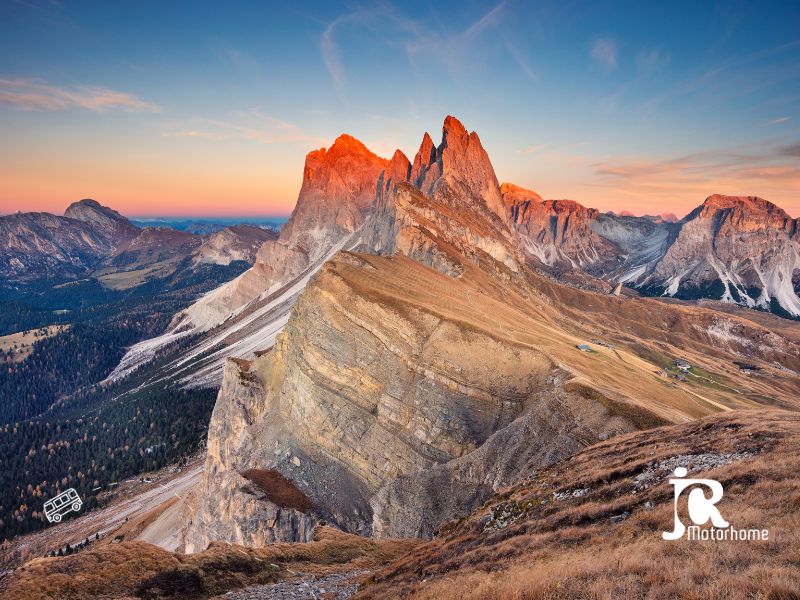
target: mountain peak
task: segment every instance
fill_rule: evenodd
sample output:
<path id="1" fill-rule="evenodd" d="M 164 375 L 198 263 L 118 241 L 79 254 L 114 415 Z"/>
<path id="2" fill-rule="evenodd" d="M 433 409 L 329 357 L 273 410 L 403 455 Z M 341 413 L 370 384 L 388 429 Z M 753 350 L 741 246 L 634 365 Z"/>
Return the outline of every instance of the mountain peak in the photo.
<path id="1" fill-rule="evenodd" d="M 420 187 L 424 194 L 431 194 L 439 179 L 445 179 L 451 182 L 456 182 L 472 191 L 473 195 L 482 200 L 488 209 L 496 215 L 505 224 L 508 220 L 499 185 L 492 164 L 476 132 L 469 133 L 460 121 L 452 116 L 447 116 L 444 121 L 442 132 L 442 141 L 436 152 L 437 169 L 430 168 Z"/>
<path id="2" fill-rule="evenodd" d="M 698 207 L 686 217 L 687 222 L 696 218 L 719 219 L 729 221 L 748 230 L 770 227 L 784 228 L 790 225 L 793 220 L 782 208 L 764 199 L 754 196 L 731 196 L 719 194 L 715 194 L 710 196 Z"/>
<path id="3" fill-rule="evenodd" d="M 507 207 L 512 207 L 527 202 L 542 202 L 542 197 L 536 192 L 511 183 L 503 183 L 500 188 L 502 196 Z"/>
<path id="4" fill-rule="evenodd" d="M 756 196 L 733 196 L 718 194 L 714 194 L 706 198 L 702 206 L 707 209 L 736 209 L 756 213 L 770 212 L 776 210 L 784 212 L 774 204 L 766 200 Z"/>
<path id="5" fill-rule="evenodd" d="M 351 135 L 346 133 L 341 133 L 334 141 L 330 149 L 331 151 L 335 148 L 355 150 L 362 152 L 370 152 L 366 146 L 358 139 Z"/>
<path id="6" fill-rule="evenodd" d="M 436 162 L 437 153 L 434 143 L 429 134 L 425 132 L 418 151 L 414 159 L 410 175 L 411 182 L 418 187 L 421 187 L 426 175 L 432 164 Z"/>
<path id="7" fill-rule="evenodd" d="M 90 220 L 82 217 L 89 217 L 100 214 L 108 216 L 110 218 L 125 219 L 118 212 L 97 202 L 96 200 L 87 198 L 74 202 L 68 206 L 65 211 L 64 216 L 81 220 Z"/>
<path id="8" fill-rule="evenodd" d="M 373 204 L 378 178 L 387 167 L 388 161 L 371 152 L 361 141 L 348 134 L 341 134 L 329 148 L 321 148 L 307 154 L 304 167 L 303 181 L 296 206 L 289 221 L 282 229 L 281 239 L 297 241 L 303 247 L 308 244 L 297 240 L 302 231 L 310 235 L 315 229 L 329 225 L 338 230 L 352 232 L 361 224 L 366 213 Z"/>
<path id="9" fill-rule="evenodd" d="M 397 149 L 388 163 L 383 176 L 384 183 L 388 186 L 390 181 L 399 182 L 408 180 L 410 176 L 412 166 L 410 161 L 401 150 Z"/>
<path id="10" fill-rule="evenodd" d="M 461 136 L 465 136 L 469 134 L 459 119 L 451 115 L 447 115 L 444 121 L 443 128 L 443 134 L 447 134 L 450 133 Z"/>
<path id="11" fill-rule="evenodd" d="M 83 199 L 69 205 L 64 214 L 65 217 L 81 221 L 90 224 L 109 238 L 113 236 L 129 237 L 136 229 L 129 220 L 116 211 L 92 199 Z"/>

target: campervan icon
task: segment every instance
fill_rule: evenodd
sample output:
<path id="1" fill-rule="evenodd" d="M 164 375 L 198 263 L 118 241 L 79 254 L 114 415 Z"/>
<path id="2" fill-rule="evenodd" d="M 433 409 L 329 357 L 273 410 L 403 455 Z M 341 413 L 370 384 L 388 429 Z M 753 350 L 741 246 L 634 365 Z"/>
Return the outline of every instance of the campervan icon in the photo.
<path id="1" fill-rule="evenodd" d="M 74 488 L 70 488 L 44 503 L 44 513 L 49 522 L 59 523 L 64 515 L 72 511 L 78 512 L 82 506 L 82 501 Z"/>

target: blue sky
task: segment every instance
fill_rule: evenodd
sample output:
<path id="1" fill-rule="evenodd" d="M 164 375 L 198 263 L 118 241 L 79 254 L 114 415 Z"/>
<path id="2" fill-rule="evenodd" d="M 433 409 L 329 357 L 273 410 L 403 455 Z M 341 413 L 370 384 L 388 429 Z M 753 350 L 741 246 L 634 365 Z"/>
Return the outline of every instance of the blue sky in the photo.
<path id="1" fill-rule="evenodd" d="M 483 2 L 378 3 L 182 2 L 52 2 L 0 1 L 0 179 L 0 210 L 62 210 L 73 199 L 90 196 L 132 215 L 286 214 L 295 203 L 305 154 L 347 131 L 386 157 L 398 146 L 412 158 L 426 129 L 437 141 L 444 116 L 451 113 L 480 134 L 500 179 L 532 188 L 548 198 L 570 198 L 602 209 L 684 214 L 712 193 L 756 194 L 778 203 L 796 217 L 800 209 L 800 3 Z"/>

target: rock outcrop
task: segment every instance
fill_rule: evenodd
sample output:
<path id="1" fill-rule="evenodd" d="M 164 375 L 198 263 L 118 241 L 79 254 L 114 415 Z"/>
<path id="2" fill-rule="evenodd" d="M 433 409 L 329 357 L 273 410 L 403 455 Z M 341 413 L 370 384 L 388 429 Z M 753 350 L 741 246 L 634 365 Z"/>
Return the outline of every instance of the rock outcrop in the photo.
<path id="1" fill-rule="evenodd" d="M 325 521 L 350 532 L 376 536 L 431 536 L 439 524 L 475 509 L 492 493 L 598 440 L 634 429 L 693 418 L 718 409 L 754 406 L 764 390 L 760 382 L 736 381 L 737 388 L 717 386 L 689 396 L 658 365 L 670 364 L 669 351 L 711 367 L 748 352 L 777 373 L 797 369 L 796 342 L 765 326 L 705 309 L 680 307 L 652 300 L 593 293 L 563 286 L 528 269 L 517 241 L 525 234 L 548 243 L 578 269 L 602 262 L 601 252 L 618 247 L 644 247 L 673 225 L 647 219 L 649 231 L 634 224 L 636 217 L 604 216 L 571 202 L 541 200 L 522 189 L 506 187 L 507 205 L 496 206 L 502 192 L 478 139 L 453 118 L 446 119 L 439 148 L 426 135 L 412 164 L 398 151 L 376 179 L 375 201 L 358 233 L 358 253 L 341 251 L 324 263 L 301 293 L 273 347 L 246 363 L 229 360 L 210 429 L 206 472 L 186 536 L 186 550 L 196 552 L 215 540 L 254 544 L 304 539 L 316 522 Z M 291 482 L 307 500 L 303 510 L 282 505 L 252 485 L 251 473 L 277 472 Z M 786 403 L 797 382 L 779 377 L 769 390 Z M 617 335 L 624 347 L 608 343 L 606 335 Z M 534 229 L 541 219 L 555 226 Z M 594 334 L 593 347 L 579 341 Z"/>
<path id="2" fill-rule="evenodd" d="M 590 272 L 603 272 L 616 266 L 621 250 L 613 243 L 597 234 L 593 225 L 601 213 L 595 209 L 588 209 L 571 200 L 542 200 L 535 192 L 504 183 L 503 195 L 507 210 L 519 236 L 522 247 L 528 255 L 534 257 L 544 266 L 565 269 L 575 268 Z"/>
<path id="3" fill-rule="evenodd" d="M 135 237 L 139 231 L 130 221 L 118 212 L 91 199 L 85 199 L 73 203 L 65 210 L 64 217 L 77 220 L 91 225 L 93 231 L 99 234 L 110 243 L 109 250 L 112 252 L 126 241 Z"/>
<path id="4" fill-rule="evenodd" d="M 168 276 L 185 260 L 194 265 L 206 263 L 227 265 L 235 261 L 253 263 L 257 251 L 264 241 L 275 238 L 274 232 L 250 226 L 229 227 L 210 235 L 198 235 L 165 227 L 137 227 L 118 212 L 91 199 L 86 199 L 70 204 L 62 217 L 46 213 L 18 213 L 0 217 L 0 273 L 9 285 L 28 284 L 43 280 L 56 283 L 94 276 L 111 276 L 118 270 L 131 273 L 140 269 L 142 276 L 122 285 L 131 287 L 150 278 Z"/>
<path id="5" fill-rule="evenodd" d="M 217 326 L 248 304 L 263 298 L 310 270 L 316 270 L 331 252 L 343 246 L 362 225 L 374 202 L 378 179 L 387 165 L 387 161 L 371 152 L 359 141 L 351 136 L 344 134 L 337 138 L 331 147 L 312 151 L 306 156 L 302 185 L 295 208 L 289 220 L 283 227 L 277 240 L 267 242 L 260 248 L 254 266 L 236 279 L 198 301 L 175 319 L 176 328 L 183 330 L 189 327 L 200 332 Z"/>
<path id="6" fill-rule="evenodd" d="M 17 213 L 0 217 L 0 274 L 6 283 L 25 282 L 40 279 L 56 280 L 63 279 L 73 279 L 83 276 L 98 264 L 101 258 L 109 249 L 109 241 L 88 224 L 74 219 L 55 216 L 47 213 Z"/>
<path id="7" fill-rule="evenodd" d="M 313 513 L 290 506 L 283 506 L 271 500 L 265 491 L 245 476 L 254 453 L 260 449 L 254 446 L 255 438 L 244 434 L 248 429 L 264 423 L 268 408 L 264 384 L 258 376 L 250 370 L 251 365 L 246 361 L 230 359 L 226 364 L 220 395 L 225 401 L 216 403 L 209 426 L 206 464 L 202 483 L 204 492 L 191 506 L 190 532 L 203 531 L 203 537 L 193 534 L 186 541 L 186 547 L 189 552 L 205 549 L 208 540 L 221 540 L 254 546 L 262 546 L 284 540 L 309 541 L 318 519 Z M 264 452 L 269 457 L 256 468 L 262 469 L 281 459 L 290 464 L 292 456 L 283 456 L 284 449 L 274 444 Z M 235 523 L 247 523 L 246 528 L 230 526 Z M 223 497 L 215 495 L 215 491 L 227 494 Z"/>
<path id="8" fill-rule="evenodd" d="M 543 200 L 534 192 L 504 183 L 504 198 L 523 250 L 529 259 L 563 281 L 575 283 L 575 273 L 584 273 L 616 283 L 621 282 L 649 295 L 670 296 L 686 299 L 712 299 L 767 310 L 794 317 L 800 316 L 800 299 L 798 292 L 800 277 L 800 238 L 798 222 L 778 207 L 760 198 L 714 195 L 677 223 L 673 215 L 636 217 L 629 214 L 603 213 L 566 200 Z"/>
<path id="9" fill-rule="evenodd" d="M 639 281 L 639 285 L 652 287 L 668 295 L 686 298 L 711 298 L 774 310 L 782 310 L 793 316 L 800 316 L 800 301 L 792 282 L 795 272 L 800 269 L 800 236 L 798 222 L 777 206 L 760 198 L 713 195 L 685 218 L 675 240 L 647 276 Z"/>
<path id="10" fill-rule="evenodd" d="M 495 489 L 525 475 L 523 463 L 546 464 L 575 452 L 587 440 L 635 428 L 632 423 L 562 386 L 571 375 L 563 371 L 543 351 L 504 336 L 492 317 L 503 304 L 469 285 L 403 257 L 391 259 L 343 253 L 327 263 L 299 298 L 288 324 L 271 351 L 246 366 L 230 361 L 210 426 L 207 466 L 199 504 L 188 531 L 186 549 L 195 552 L 214 539 L 258 545 L 274 539 L 295 540 L 295 528 L 283 525 L 273 505 L 248 491 L 242 473 L 250 469 L 277 469 L 296 484 L 314 505 L 313 516 L 303 517 L 300 532 L 317 517 L 351 532 L 379 536 L 430 536 L 438 524 L 477 506 Z"/>
<path id="11" fill-rule="evenodd" d="M 463 271 L 463 260 L 480 263 L 486 268 L 496 269 L 498 265 L 513 272 L 519 269 L 520 257 L 493 167 L 475 132 L 469 133 L 457 119 L 448 115 L 443 126 L 441 144 L 435 148 L 429 134 L 425 134 L 407 178 L 401 176 L 407 169 L 405 157 L 398 151 L 384 177 L 372 215 L 365 226 L 362 249 L 381 254 L 403 254 L 448 274 L 457 275 Z"/>
<path id="12" fill-rule="evenodd" d="M 248 225 L 238 225 L 225 228 L 217 232 L 211 233 L 203 242 L 199 248 L 194 259 L 196 263 L 206 263 L 226 265 L 234 261 L 244 261 L 251 264 L 256 263 L 258 252 L 266 241 L 275 241 L 278 237 L 278 233 L 274 230 Z"/>

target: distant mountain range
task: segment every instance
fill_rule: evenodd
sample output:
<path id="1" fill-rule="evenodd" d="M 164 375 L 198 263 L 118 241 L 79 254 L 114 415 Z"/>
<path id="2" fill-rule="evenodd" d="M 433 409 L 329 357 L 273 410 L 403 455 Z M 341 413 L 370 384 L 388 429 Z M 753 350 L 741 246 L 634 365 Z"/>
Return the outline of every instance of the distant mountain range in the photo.
<path id="1" fill-rule="evenodd" d="M 131 222 L 138 227 L 165 227 L 200 235 L 217 232 L 228 227 L 239 225 L 250 225 L 261 228 L 278 230 L 289 219 L 285 217 L 219 217 L 197 218 L 183 218 L 153 217 L 151 218 L 130 218 Z"/>
<path id="2" fill-rule="evenodd" d="M 116 211 L 89 198 L 71 204 L 62 216 L 36 212 L 0 216 L 0 276 L 6 286 L 43 281 L 58 283 L 94 276 L 111 287 L 136 285 L 156 276 L 162 277 L 172 273 L 185 259 L 194 264 L 210 264 L 227 265 L 235 261 L 253 262 L 261 244 L 278 236 L 275 229 L 245 224 L 210 228 L 209 233 L 199 234 L 168 227 L 139 227 Z"/>
<path id="3" fill-rule="evenodd" d="M 682 219 L 625 216 L 599 212 L 568 200 L 543 200 L 534 192 L 504 185 L 504 197 L 524 248 L 532 264 L 559 277 L 577 269 L 611 284 L 622 283 L 646 295 L 674 297 L 684 299 L 713 299 L 771 311 L 784 316 L 800 317 L 800 222 L 775 205 L 761 198 L 714 195 Z"/>

